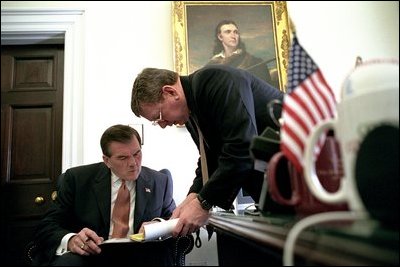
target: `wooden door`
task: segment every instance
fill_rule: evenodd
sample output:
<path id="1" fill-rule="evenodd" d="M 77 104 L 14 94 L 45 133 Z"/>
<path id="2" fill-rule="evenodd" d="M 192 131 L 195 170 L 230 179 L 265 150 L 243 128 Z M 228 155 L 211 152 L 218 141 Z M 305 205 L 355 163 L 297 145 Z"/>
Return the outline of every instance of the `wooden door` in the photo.
<path id="1" fill-rule="evenodd" d="M 63 45 L 1 46 L 1 182 L 0 189 L 1 211 L 1 237 L 3 245 L 1 259 L 5 259 L 6 265 L 20 265 L 24 263 L 24 250 L 26 245 L 33 237 L 33 232 L 38 221 L 46 211 L 52 200 L 51 195 L 55 188 L 55 179 L 61 172 L 62 148 L 63 80 L 63 63 L 64 49 Z"/>

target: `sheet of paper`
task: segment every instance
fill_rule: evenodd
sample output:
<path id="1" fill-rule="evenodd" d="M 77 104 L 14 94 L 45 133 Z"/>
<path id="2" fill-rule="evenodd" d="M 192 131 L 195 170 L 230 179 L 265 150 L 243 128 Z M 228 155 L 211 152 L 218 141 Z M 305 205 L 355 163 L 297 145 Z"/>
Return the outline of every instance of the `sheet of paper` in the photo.
<path id="1" fill-rule="evenodd" d="M 114 243 L 125 243 L 132 242 L 130 238 L 112 238 L 107 240 L 106 240 L 101 244 Z"/>
<path id="2" fill-rule="evenodd" d="M 172 231 L 176 225 L 179 219 L 180 218 L 176 218 L 176 219 L 167 220 L 162 222 L 144 225 L 144 240 L 153 240 L 158 238 L 161 237 L 167 236 L 172 234 Z"/>

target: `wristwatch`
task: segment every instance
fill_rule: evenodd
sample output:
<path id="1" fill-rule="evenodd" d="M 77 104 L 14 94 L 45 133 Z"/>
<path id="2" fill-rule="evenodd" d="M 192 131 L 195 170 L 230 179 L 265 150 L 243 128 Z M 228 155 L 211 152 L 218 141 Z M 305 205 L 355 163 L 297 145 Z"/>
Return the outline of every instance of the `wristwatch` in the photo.
<path id="1" fill-rule="evenodd" d="M 209 211 L 212 207 L 212 206 L 208 201 L 203 198 L 198 194 L 197 195 L 197 199 L 199 200 L 201 207 L 205 210 Z"/>

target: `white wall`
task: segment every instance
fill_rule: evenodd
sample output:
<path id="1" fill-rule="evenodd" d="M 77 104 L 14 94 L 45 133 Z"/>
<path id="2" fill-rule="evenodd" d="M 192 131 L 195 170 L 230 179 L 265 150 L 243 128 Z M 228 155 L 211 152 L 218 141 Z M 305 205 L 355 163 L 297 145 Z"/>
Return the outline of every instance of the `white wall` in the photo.
<path id="1" fill-rule="evenodd" d="M 130 109 L 130 94 L 133 80 L 143 67 L 156 67 L 173 69 L 172 19 L 171 2 L 167 1 L 149 2 L 106 1 L 100 2 L 72 1 L 1 1 L 1 8 L 26 8 L 30 7 L 41 8 L 77 8 L 85 10 L 84 21 L 85 32 L 84 47 L 84 86 L 83 99 L 76 100 L 83 103 L 82 121 L 83 147 L 76 150 L 83 164 L 101 161 L 101 151 L 99 145 L 99 139 L 102 133 L 108 126 L 118 123 L 144 123 L 143 165 L 157 169 L 168 167 L 174 176 L 175 189 L 174 196 L 178 203 L 183 200 L 191 183 L 198 153 L 185 128 L 172 127 L 164 130 L 134 116 Z M 338 98 L 342 81 L 354 65 L 356 56 L 360 56 L 365 60 L 378 57 L 399 57 L 399 2 L 321 2 L 287 1 L 288 13 L 296 27 L 298 39 L 320 67 Z M 63 170 L 72 166 L 63 166 Z"/>
<path id="2" fill-rule="evenodd" d="M 361 56 L 364 61 L 370 59 L 388 57 L 399 57 L 399 3 L 396 1 L 348 1 L 344 2 L 338 1 L 331 1 L 325 2 L 315 1 L 311 2 L 303 1 L 287 1 L 288 13 L 294 23 L 299 41 L 311 56 L 320 68 L 331 87 L 340 101 L 340 88 L 344 79 L 354 66 L 355 62 L 357 56 Z"/>

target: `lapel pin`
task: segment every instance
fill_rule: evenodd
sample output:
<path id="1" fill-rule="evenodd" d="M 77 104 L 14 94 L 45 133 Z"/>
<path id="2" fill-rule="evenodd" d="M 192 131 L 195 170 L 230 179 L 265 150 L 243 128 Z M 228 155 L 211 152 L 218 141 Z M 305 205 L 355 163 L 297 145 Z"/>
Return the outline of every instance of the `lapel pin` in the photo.
<path id="1" fill-rule="evenodd" d="M 151 193 L 151 190 L 149 188 L 145 188 L 145 192 L 150 193 Z"/>

